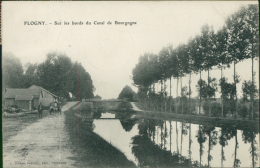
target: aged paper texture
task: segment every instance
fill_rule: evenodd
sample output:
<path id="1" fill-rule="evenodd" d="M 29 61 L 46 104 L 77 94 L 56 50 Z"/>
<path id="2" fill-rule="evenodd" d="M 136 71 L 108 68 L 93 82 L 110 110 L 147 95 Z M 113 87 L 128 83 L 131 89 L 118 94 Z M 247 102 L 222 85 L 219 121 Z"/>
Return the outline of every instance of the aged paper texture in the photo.
<path id="1" fill-rule="evenodd" d="M 2 72 L 3 168 L 19 167 L 46 168 L 61 167 L 180 167 L 259 167 L 259 116 L 258 112 L 259 66 L 259 33 L 258 1 L 151 1 L 89 2 L 53 1 L 49 2 L 11 1 L 3 1 L 1 14 Z"/>

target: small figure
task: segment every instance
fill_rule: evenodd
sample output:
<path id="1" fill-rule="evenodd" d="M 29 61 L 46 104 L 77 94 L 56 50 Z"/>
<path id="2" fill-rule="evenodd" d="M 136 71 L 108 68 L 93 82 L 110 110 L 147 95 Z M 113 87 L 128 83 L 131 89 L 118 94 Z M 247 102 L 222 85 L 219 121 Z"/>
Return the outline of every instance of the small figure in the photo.
<path id="1" fill-rule="evenodd" d="M 39 118 L 42 118 L 42 113 L 43 109 L 41 103 L 41 101 L 38 107 Z"/>

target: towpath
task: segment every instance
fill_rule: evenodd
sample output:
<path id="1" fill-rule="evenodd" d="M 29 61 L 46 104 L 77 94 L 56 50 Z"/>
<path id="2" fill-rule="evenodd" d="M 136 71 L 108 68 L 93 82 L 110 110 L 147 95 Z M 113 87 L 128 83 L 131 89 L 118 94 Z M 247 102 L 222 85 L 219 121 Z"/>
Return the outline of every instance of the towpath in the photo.
<path id="1" fill-rule="evenodd" d="M 65 129 L 65 117 L 63 113 L 65 111 L 78 102 L 70 102 L 62 107 L 62 111 L 61 115 L 49 115 L 28 126 L 17 134 L 16 136 L 10 138 L 7 143 L 3 144 L 3 168 L 9 168 L 22 167 L 29 168 L 27 167 L 38 168 L 45 167 L 49 168 L 62 167 L 62 168 L 67 167 L 74 168 L 74 162 L 70 158 L 76 157 L 71 153 L 69 142 L 69 138 L 68 134 Z"/>

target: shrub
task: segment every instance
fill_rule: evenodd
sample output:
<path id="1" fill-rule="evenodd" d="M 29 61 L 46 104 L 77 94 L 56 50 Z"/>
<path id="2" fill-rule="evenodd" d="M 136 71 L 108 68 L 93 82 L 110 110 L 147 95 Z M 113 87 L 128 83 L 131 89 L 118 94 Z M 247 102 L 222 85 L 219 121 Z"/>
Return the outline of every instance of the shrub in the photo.
<path id="1" fill-rule="evenodd" d="M 220 103 L 215 102 L 211 102 L 211 116 L 216 117 L 220 117 L 222 112 L 222 107 Z M 207 100 L 203 105 L 203 109 L 206 115 L 210 114 L 209 113 L 209 103 Z"/>
<path id="2" fill-rule="evenodd" d="M 247 106 L 243 103 L 244 104 L 238 104 L 238 114 L 243 117 L 244 120 L 248 114 L 248 110 Z"/>

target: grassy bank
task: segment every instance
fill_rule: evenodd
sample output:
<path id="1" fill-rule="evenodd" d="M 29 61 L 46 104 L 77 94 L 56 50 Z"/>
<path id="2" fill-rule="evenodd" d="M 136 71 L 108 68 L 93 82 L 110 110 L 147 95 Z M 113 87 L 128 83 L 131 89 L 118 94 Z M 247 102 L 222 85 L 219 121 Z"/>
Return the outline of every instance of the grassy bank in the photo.
<path id="1" fill-rule="evenodd" d="M 3 124 L 2 125 L 2 129 L 3 135 L 2 133 L 3 139 L 3 143 L 7 142 L 10 137 L 15 136 L 18 132 L 22 130 L 29 125 L 35 122 L 39 119 L 38 112 L 37 114 L 33 113 L 35 114 L 31 113 L 33 114 L 27 114 L 23 116 L 16 117 L 12 117 L 4 118 L 2 120 Z M 47 115 L 48 111 L 43 111 L 43 117 L 45 117 Z"/>
<path id="2" fill-rule="evenodd" d="M 65 125 L 70 137 L 70 144 L 76 157 L 71 159 L 75 160 L 75 166 L 80 167 L 99 167 L 97 168 L 106 167 L 136 167 L 133 162 L 131 162 L 126 158 L 124 154 L 110 144 L 99 136 L 93 132 L 93 121 L 89 121 L 89 123 L 84 123 L 81 119 L 76 117 L 73 113 L 77 113 L 77 109 L 73 110 L 71 109 L 65 112 Z"/>
<path id="3" fill-rule="evenodd" d="M 142 107 L 139 103 L 135 103 L 135 104 L 138 108 L 144 110 L 142 111 L 137 111 L 137 114 L 140 116 L 152 118 L 157 119 L 171 120 L 185 122 L 189 123 L 205 125 L 212 126 L 223 127 L 221 126 L 231 127 L 235 127 L 238 129 L 251 128 L 255 130 L 259 130 L 259 121 L 257 120 L 248 120 L 238 119 L 228 118 L 212 117 L 196 115 L 183 114 L 179 114 L 163 112 L 146 111 L 144 107 Z"/>

